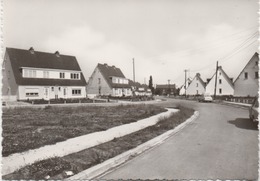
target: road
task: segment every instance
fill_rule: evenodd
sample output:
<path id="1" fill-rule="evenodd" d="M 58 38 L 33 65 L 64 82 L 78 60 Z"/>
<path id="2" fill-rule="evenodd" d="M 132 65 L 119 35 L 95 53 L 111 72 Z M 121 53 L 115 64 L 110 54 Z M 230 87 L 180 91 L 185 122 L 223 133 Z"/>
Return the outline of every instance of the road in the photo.
<path id="1" fill-rule="evenodd" d="M 248 118 L 248 111 L 244 109 L 212 103 L 201 103 L 189 101 L 173 100 L 160 103 L 164 106 L 183 104 L 192 107 L 200 112 L 199 118 L 187 126 L 181 131 L 168 139 L 162 144 L 134 158 L 111 172 L 104 175 L 100 179 L 153 179 L 247 179 L 252 180 L 258 178 L 258 134 L 257 125 L 251 122 Z"/>

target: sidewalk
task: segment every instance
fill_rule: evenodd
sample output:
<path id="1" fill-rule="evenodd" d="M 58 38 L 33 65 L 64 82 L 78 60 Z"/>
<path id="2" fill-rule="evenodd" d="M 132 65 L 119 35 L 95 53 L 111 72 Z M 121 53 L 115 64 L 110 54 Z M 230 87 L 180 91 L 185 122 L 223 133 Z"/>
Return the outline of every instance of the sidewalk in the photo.
<path id="1" fill-rule="evenodd" d="M 57 143 L 54 145 L 47 145 L 37 149 L 31 150 L 25 152 L 13 154 L 7 157 L 2 157 L 2 175 L 5 175 L 11 173 L 20 168 L 32 163 L 52 157 L 57 156 L 61 157 L 73 153 L 104 143 L 112 140 L 115 138 L 121 137 L 126 135 L 140 130 L 152 125 L 154 125 L 159 121 L 161 117 L 169 117 L 173 113 L 177 112 L 177 109 L 166 109 L 169 111 L 158 114 L 154 116 L 131 123 L 111 128 L 107 130 L 93 133 L 69 139 L 65 141 Z"/>
<path id="2" fill-rule="evenodd" d="M 220 104 L 228 105 L 242 108 L 247 108 L 251 107 L 251 104 L 240 103 L 227 101 L 222 101 L 224 102 L 220 102 Z"/>

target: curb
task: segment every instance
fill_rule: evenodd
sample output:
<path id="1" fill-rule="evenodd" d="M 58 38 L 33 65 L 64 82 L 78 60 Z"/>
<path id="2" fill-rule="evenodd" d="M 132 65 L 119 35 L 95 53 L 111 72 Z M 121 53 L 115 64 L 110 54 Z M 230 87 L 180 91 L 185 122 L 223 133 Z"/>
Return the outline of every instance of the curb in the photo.
<path id="1" fill-rule="evenodd" d="M 92 167 L 64 180 L 70 181 L 69 180 L 89 179 L 93 179 L 116 167 L 124 163 L 134 157 L 162 143 L 167 139 L 181 130 L 187 125 L 199 117 L 199 112 L 195 111 L 193 115 L 188 119 L 184 122 L 179 125 L 172 130 L 170 130 L 166 132 L 161 135 L 154 138 L 140 145 L 135 148 L 125 152 L 117 156 L 97 165 Z"/>

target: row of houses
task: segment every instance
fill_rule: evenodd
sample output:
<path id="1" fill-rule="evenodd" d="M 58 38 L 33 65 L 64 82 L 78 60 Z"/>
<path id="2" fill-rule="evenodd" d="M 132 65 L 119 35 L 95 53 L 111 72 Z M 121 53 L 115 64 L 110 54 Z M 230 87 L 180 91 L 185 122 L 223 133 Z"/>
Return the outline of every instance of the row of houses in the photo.
<path id="1" fill-rule="evenodd" d="M 242 70 L 238 76 L 235 81 L 227 75 L 220 65 L 217 70 L 205 83 L 202 79 L 200 73 L 197 73 L 192 80 L 187 80 L 188 84 L 186 90 L 184 84 L 179 94 L 183 94 L 190 95 L 200 95 L 206 93 L 213 95 L 216 91 L 216 95 L 221 96 L 226 95 L 230 95 L 238 97 L 249 97 L 247 96 L 253 97 L 258 94 L 259 82 L 259 58 L 258 53 L 255 53 Z"/>
<path id="2" fill-rule="evenodd" d="M 98 64 L 92 74 L 88 82 L 86 80 L 75 56 L 63 55 L 57 51 L 54 53 L 50 53 L 35 51 L 32 47 L 28 50 L 12 48 L 6 48 L 6 50 L 2 66 L 2 97 L 3 101 L 8 101 L 35 99 L 43 99 L 47 100 L 64 98 L 63 99 L 79 98 L 94 97 L 98 95 L 123 96 L 142 95 L 148 96 L 152 95 L 151 89 L 146 85 L 138 83 L 126 78 L 120 69 L 114 66 L 110 66 L 106 64 Z"/>

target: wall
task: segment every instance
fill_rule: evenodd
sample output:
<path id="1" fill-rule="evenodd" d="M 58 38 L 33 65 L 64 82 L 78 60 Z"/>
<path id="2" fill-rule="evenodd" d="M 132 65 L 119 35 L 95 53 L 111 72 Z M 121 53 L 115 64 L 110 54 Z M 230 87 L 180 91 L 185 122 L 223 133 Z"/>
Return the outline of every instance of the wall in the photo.
<path id="1" fill-rule="evenodd" d="M 192 81 L 186 91 L 186 95 L 195 95 L 199 94 L 201 95 L 205 93 L 205 87 L 204 87 L 199 79 L 198 77 L 197 79 L 197 75 Z M 198 84 L 198 88 L 197 86 Z"/>
<path id="2" fill-rule="evenodd" d="M 218 76 L 217 77 L 216 95 L 233 95 L 234 93 L 234 89 L 229 83 L 227 80 L 227 78 L 225 77 L 223 72 L 222 69 L 219 69 L 217 73 Z M 214 95 L 215 81 L 215 74 L 213 77 L 207 85 L 206 88 L 206 93 L 209 93 L 210 95 Z M 219 80 L 220 78 L 222 82 L 220 85 Z M 222 93 L 219 92 L 219 89 L 223 90 L 222 91 Z"/>
<path id="3" fill-rule="evenodd" d="M 252 96 L 252 97 L 257 95 L 259 86 L 259 79 L 255 78 L 255 72 L 258 72 L 259 70 L 258 62 L 257 64 L 255 63 L 259 61 L 258 57 L 254 56 L 236 80 L 234 84 L 235 87 L 234 96 Z M 245 80 L 244 73 L 247 72 L 248 74 L 248 78 L 246 79 Z"/>
<path id="4" fill-rule="evenodd" d="M 99 95 L 99 86 L 101 89 L 100 88 L 101 95 L 112 95 L 113 93 L 112 89 L 111 89 L 106 81 L 98 68 L 96 67 L 89 80 L 87 87 L 87 94 L 93 95 Z M 99 84 L 99 79 L 101 80 Z"/>
<path id="5" fill-rule="evenodd" d="M 17 95 L 18 91 L 18 85 L 16 83 L 14 75 L 11 64 L 8 53 L 5 53 L 4 62 L 2 69 L 2 77 L 3 75 L 2 84 L 2 96 L 4 96 L 5 100 L 8 100 L 9 98 L 13 100 Z"/>
<path id="6" fill-rule="evenodd" d="M 47 100 L 51 99 L 60 98 L 68 99 L 73 98 L 85 98 L 86 96 L 86 91 L 84 86 L 72 86 L 74 87 L 66 86 L 68 87 L 59 86 L 19 86 L 19 94 L 18 98 L 19 100 L 36 99 L 43 99 Z M 81 90 L 81 95 L 72 95 L 72 91 L 73 89 L 77 89 Z M 26 93 L 31 93 L 38 93 L 38 95 L 26 95 Z M 66 89 L 66 93 L 64 96 L 64 89 Z M 47 91 L 47 95 L 46 93 Z"/>

